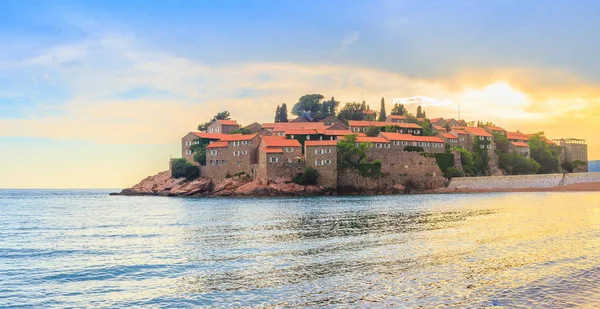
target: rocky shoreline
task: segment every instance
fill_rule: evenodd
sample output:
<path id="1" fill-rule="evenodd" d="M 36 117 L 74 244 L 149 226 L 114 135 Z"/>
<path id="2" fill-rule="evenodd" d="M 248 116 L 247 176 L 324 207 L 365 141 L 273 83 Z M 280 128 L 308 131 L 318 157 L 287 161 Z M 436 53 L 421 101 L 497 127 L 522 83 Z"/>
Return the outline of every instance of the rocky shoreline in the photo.
<path id="1" fill-rule="evenodd" d="M 305 186 L 294 183 L 290 179 L 282 178 L 277 179 L 268 183 L 262 183 L 258 181 L 254 181 L 246 176 L 236 176 L 229 178 L 218 184 L 214 185 L 210 179 L 202 177 L 194 180 L 188 181 L 184 178 L 172 179 L 169 171 L 165 171 L 156 175 L 147 177 L 137 184 L 130 188 L 124 189 L 118 193 L 111 193 L 111 195 L 134 196 L 174 196 L 191 197 L 214 196 L 246 197 L 267 196 L 303 196 L 326 195 L 335 195 L 336 191 L 334 189 L 310 185 Z"/>

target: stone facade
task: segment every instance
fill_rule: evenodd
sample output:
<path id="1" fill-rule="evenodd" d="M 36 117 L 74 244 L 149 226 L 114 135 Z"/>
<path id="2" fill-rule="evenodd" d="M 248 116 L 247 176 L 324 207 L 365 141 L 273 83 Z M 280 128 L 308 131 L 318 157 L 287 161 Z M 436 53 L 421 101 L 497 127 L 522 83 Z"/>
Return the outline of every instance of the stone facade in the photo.
<path id="1" fill-rule="evenodd" d="M 244 127 L 244 129 L 246 129 L 250 131 L 250 132 L 254 134 L 258 133 L 262 131 L 262 127 L 260 123 L 255 122 L 251 124 Z"/>
<path id="2" fill-rule="evenodd" d="M 443 140 L 437 137 L 427 136 L 413 136 L 409 134 L 401 134 L 397 133 L 381 132 L 378 136 L 386 139 L 391 143 L 391 147 L 399 151 L 403 151 L 405 147 L 410 146 L 416 146 L 424 148 L 424 152 L 437 153 L 445 152 L 445 144 Z"/>
<path id="3" fill-rule="evenodd" d="M 557 145 L 563 149 L 564 155 L 564 159 L 571 162 L 576 161 L 581 161 L 586 163 L 586 166 L 581 169 L 582 172 L 587 172 L 588 170 L 587 163 L 588 165 L 588 153 L 586 141 L 582 139 L 566 138 L 567 139 L 557 139 L 553 140 Z"/>
<path id="4" fill-rule="evenodd" d="M 328 188 L 335 188 L 337 185 L 337 141 L 307 141 L 305 144 L 305 150 L 306 166 L 314 168 L 318 170 L 320 174 L 317 184 Z"/>
<path id="5" fill-rule="evenodd" d="M 239 129 L 241 127 L 235 121 L 231 120 L 216 120 L 211 123 L 211 124 L 207 126 L 206 131 L 208 133 L 219 133 L 228 134 L 235 130 Z"/>

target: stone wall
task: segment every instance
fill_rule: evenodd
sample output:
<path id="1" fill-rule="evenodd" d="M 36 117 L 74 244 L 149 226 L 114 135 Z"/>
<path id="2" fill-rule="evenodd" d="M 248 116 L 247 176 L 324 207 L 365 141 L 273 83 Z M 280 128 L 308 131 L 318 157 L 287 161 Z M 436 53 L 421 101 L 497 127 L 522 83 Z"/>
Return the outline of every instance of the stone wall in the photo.
<path id="1" fill-rule="evenodd" d="M 353 169 L 342 169 L 338 171 L 338 193 L 393 193 L 399 185 L 411 190 L 431 190 L 445 187 L 445 178 L 441 176 L 425 176 L 421 175 L 415 176 L 410 176 L 402 174 L 385 174 L 380 177 L 362 177 L 359 172 Z"/>
<path id="2" fill-rule="evenodd" d="M 531 188 L 543 188 L 559 186 L 563 178 L 563 174 L 550 174 L 546 175 L 528 175 L 506 176 L 469 177 L 456 178 L 452 179 L 447 189 L 460 189 L 464 188 L 469 189 L 508 189 Z"/>
<path id="3" fill-rule="evenodd" d="M 303 173 L 305 166 L 304 162 L 294 163 L 280 162 L 278 163 L 267 163 L 268 167 L 266 171 L 266 179 L 262 179 L 267 181 L 274 180 L 278 178 L 293 178 L 299 173 Z"/>
<path id="4" fill-rule="evenodd" d="M 435 158 L 428 158 L 423 156 L 417 152 L 405 152 L 390 148 L 370 148 L 367 153 L 368 159 L 371 160 L 382 160 L 382 172 L 389 174 L 398 174 L 406 176 L 441 176 L 442 173 L 437 164 Z"/>
<path id="5" fill-rule="evenodd" d="M 585 183 L 600 182 L 600 172 L 592 172 L 590 173 L 579 173 L 565 174 L 565 176 L 561 184 L 562 185 L 567 185 L 581 183 Z"/>
<path id="6" fill-rule="evenodd" d="M 200 166 L 201 177 L 205 177 L 210 178 L 215 185 L 218 184 L 226 179 L 228 175 L 233 176 L 238 173 L 244 173 L 252 178 L 255 178 L 257 173 L 258 168 L 258 164 L 245 165 L 243 169 L 239 169 L 236 173 L 232 173 L 232 171 L 228 169 L 223 166 L 212 165 Z"/>

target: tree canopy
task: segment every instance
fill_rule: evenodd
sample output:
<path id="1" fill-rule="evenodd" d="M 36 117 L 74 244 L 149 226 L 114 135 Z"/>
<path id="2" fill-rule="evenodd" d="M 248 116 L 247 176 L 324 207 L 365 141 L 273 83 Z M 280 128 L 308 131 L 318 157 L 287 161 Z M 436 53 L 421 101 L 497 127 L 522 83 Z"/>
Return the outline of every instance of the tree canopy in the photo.
<path id="1" fill-rule="evenodd" d="M 393 115 L 406 115 L 407 113 L 407 111 L 403 104 L 395 103 L 390 114 Z"/>
<path id="2" fill-rule="evenodd" d="M 543 132 L 539 132 L 529 138 L 528 143 L 530 147 L 530 152 L 531 158 L 541 165 L 537 173 L 544 174 L 555 173 L 559 172 L 559 166 L 558 151 L 546 142 L 545 136 Z"/>
<path id="3" fill-rule="evenodd" d="M 339 112 L 337 116 L 338 119 L 342 121 L 346 122 L 350 120 L 364 120 L 364 116 L 363 111 L 364 111 L 362 103 L 354 102 L 349 102 L 344 105 L 344 106 Z"/>
<path id="4" fill-rule="evenodd" d="M 367 155 L 367 149 L 373 146 L 371 143 L 357 143 L 357 135 L 350 135 L 345 137 L 337 143 L 338 159 L 338 164 L 342 167 L 353 166 L 357 164 L 366 159 Z"/>
<path id="5" fill-rule="evenodd" d="M 209 125 L 216 120 L 231 120 L 229 111 L 225 110 L 216 114 L 216 115 L 211 118 L 211 120 L 206 122 L 199 125 L 198 126 L 198 130 L 201 131 L 205 131 L 208 125 Z"/>
<path id="6" fill-rule="evenodd" d="M 382 96 L 381 102 L 379 116 L 378 121 L 386 121 L 387 116 L 385 106 L 385 101 L 383 97 Z"/>
<path id="7" fill-rule="evenodd" d="M 332 96 L 331 100 L 326 101 L 322 101 L 324 98 L 324 96 L 320 94 L 308 94 L 299 98 L 299 101 L 293 106 L 292 110 L 292 114 L 303 117 L 311 121 L 319 121 L 330 116 L 335 116 L 336 110 L 339 103 Z"/>

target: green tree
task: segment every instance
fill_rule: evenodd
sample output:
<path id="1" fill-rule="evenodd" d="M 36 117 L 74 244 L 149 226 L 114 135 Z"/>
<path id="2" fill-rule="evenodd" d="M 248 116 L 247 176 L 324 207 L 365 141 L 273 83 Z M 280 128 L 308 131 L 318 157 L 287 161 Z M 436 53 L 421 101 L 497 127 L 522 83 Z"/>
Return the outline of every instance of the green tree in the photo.
<path id="1" fill-rule="evenodd" d="M 316 185 L 318 181 L 318 177 L 320 176 L 320 173 L 315 169 L 311 167 L 306 167 L 303 173 L 301 173 L 297 174 L 293 181 L 298 184 L 303 185 Z"/>
<path id="2" fill-rule="evenodd" d="M 477 139 L 476 137 L 474 145 L 473 157 L 474 167 L 478 175 L 482 176 L 484 175 L 488 175 L 490 172 L 489 162 L 490 158 L 488 153 L 487 146 L 491 144 L 491 141 Z"/>
<path id="3" fill-rule="evenodd" d="M 277 105 L 275 113 L 274 122 L 277 123 L 281 122 L 280 117 L 280 107 L 281 106 Z"/>
<path id="4" fill-rule="evenodd" d="M 385 102 L 383 97 L 382 96 L 380 109 L 379 116 L 378 120 L 381 121 L 386 121 L 387 116 L 385 106 Z"/>
<path id="5" fill-rule="evenodd" d="M 357 136 L 354 134 L 346 136 L 337 144 L 338 160 L 338 166 L 343 167 L 354 166 L 360 163 L 361 161 L 366 160 L 367 154 L 367 149 L 373 146 L 371 143 L 357 143 Z"/>
<path id="6" fill-rule="evenodd" d="M 570 161 L 564 160 L 561 166 L 566 172 L 571 173 L 572 173 L 574 169 L 573 165 Z"/>
<path id="7" fill-rule="evenodd" d="M 530 154 L 532 159 L 539 163 L 541 167 L 539 168 L 538 173 L 542 174 L 557 173 L 559 172 L 559 166 L 558 151 L 545 141 L 545 136 L 543 132 L 539 132 L 529 138 L 528 143 L 530 147 Z"/>
<path id="8" fill-rule="evenodd" d="M 516 175 L 535 174 L 539 171 L 540 166 L 535 160 L 528 158 L 516 152 L 511 153 L 499 153 L 499 167 L 507 174 L 512 175 Z"/>
<path id="9" fill-rule="evenodd" d="M 336 111 L 339 104 L 339 102 L 335 100 L 333 96 L 331 99 L 322 103 L 320 111 L 318 115 L 316 116 L 317 120 L 321 120 L 330 116 L 334 116 L 336 115 Z"/>
<path id="10" fill-rule="evenodd" d="M 472 176 L 476 176 L 477 172 L 475 168 L 475 163 L 473 159 L 473 155 L 467 150 L 461 147 L 457 147 L 453 149 L 455 150 L 460 154 L 461 162 L 462 167 L 466 174 Z"/>
<path id="11" fill-rule="evenodd" d="M 217 113 L 215 116 L 214 115 L 211 119 L 211 120 L 199 125 L 198 126 L 198 130 L 201 131 L 206 131 L 207 126 L 209 125 L 216 120 L 230 120 L 230 114 L 228 110 Z"/>
<path id="12" fill-rule="evenodd" d="M 436 129 L 435 131 L 432 125 L 428 119 L 426 119 L 420 124 L 423 129 L 423 135 L 426 136 L 435 136 L 436 134 Z"/>
<path id="13" fill-rule="evenodd" d="M 289 121 L 288 118 L 287 104 L 285 103 L 284 103 L 281 105 L 279 117 L 279 122 L 287 122 Z"/>
<path id="14" fill-rule="evenodd" d="M 391 115 L 406 115 L 407 113 L 407 111 L 403 104 L 401 104 L 396 103 L 393 107 L 391 113 Z"/>
<path id="15" fill-rule="evenodd" d="M 422 107 L 420 105 L 417 107 L 417 111 L 416 116 L 418 118 L 423 118 Z"/>
<path id="16" fill-rule="evenodd" d="M 445 177 L 449 179 L 457 177 L 464 177 L 465 175 L 466 174 L 462 171 L 458 169 L 453 167 L 449 167 L 444 173 L 444 177 Z"/>
<path id="17" fill-rule="evenodd" d="M 505 136 L 498 133 L 493 133 L 496 152 L 505 153 L 509 153 L 510 149 L 510 142 Z"/>
<path id="18" fill-rule="evenodd" d="M 347 122 L 350 120 L 364 120 L 364 114 L 362 113 L 363 109 L 362 108 L 362 104 L 357 102 L 349 102 L 345 104 L 345 105 L 339 112 L 337 116 L 338 119 L 342 121 Z"/>
<path id="19" fill-rule="evenodd" d="M 232 131 L 228 134 L 239 134 L 248 135 L 253 133 L 249 130 L 251 129 L 243 128 L 239 128 L 237 129 Z"/>
<path id="20" fill-rule="evenodd" d="M 373 126 L 369 126 L 366 131 L 365 134 L 370 137 L 375 137 L 379 135 L 380 131 L 381 130 L 377 127 Z"/>
<path id="21" fill-rule="evenodd" d="M 312 120 L 314 116 L 320 112 L 322 106 L 321 101 L 324 97 L 323 95 L 319 94 L 308 94 L 299 98 L 298 102 L 293 106 L 292 110 L 292 114 L 297 116 L 308 117 Z"/>
<path id="22" fill-rule="evenodd" d="M 188 162 L 186 159 L 181 158 L 173 161 L 172 164 L 172 178 L 180 178 L 184 177 L 188 180 L 192 180 L 198 178 L 200 175 L 200 171 L 198 167 Z"/>

